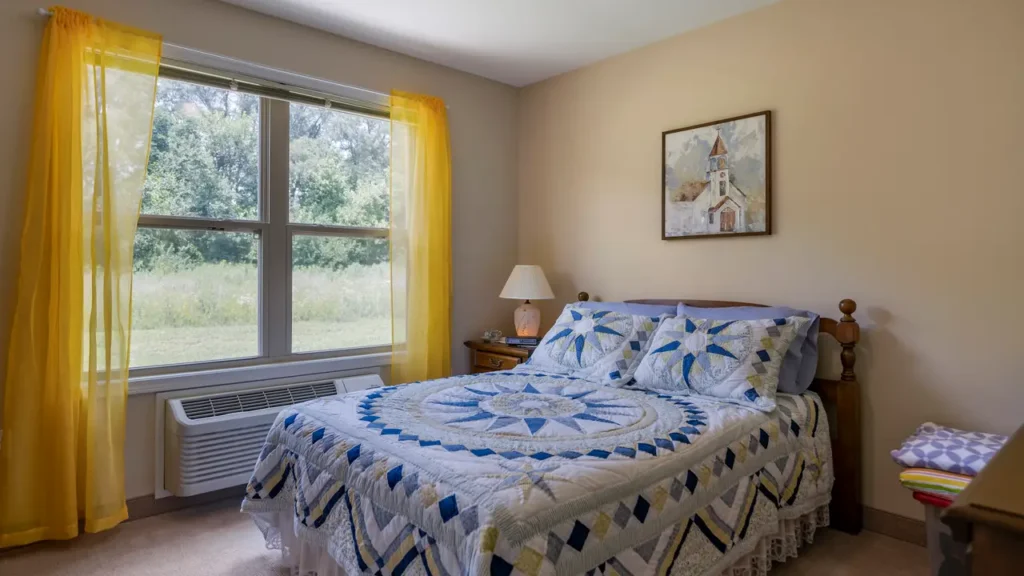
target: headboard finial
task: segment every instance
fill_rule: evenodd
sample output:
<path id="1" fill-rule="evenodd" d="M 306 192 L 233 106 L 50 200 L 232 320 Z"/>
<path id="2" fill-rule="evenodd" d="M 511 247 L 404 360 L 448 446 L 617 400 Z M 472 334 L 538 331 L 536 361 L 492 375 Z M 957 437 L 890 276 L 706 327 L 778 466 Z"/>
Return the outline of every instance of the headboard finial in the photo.
<path id="1" fill-rule="evenodd" d="M 859 326 L 852 315 L 856 310 L 856 302 L 851 299 L 844 299 L 839 303 L 839 308 L 843 315 L 836 328 L 836 337 L 842 348 L 840 356 L 842 367 L 841 381 L 856 381 L 856 376 L 854 370 L 856 359 L 854 348 L 859 339 Z"/>
<path id="2" fill-rule="evenodd" d="M 856 302 L 850 299 L 843 299 L 839 304 L 839 309 L 845 315 L 842 317 L 842 321 L 847 322 L 853 321 L 852 314 L 856 311 L 857 307 Z"/>
<path id="3" fill-rule="evenodd" d="M 590 296 L 587 292 L 583 291 L 582 291 L 577 294 L 578 301 L 589 301 Z"/>

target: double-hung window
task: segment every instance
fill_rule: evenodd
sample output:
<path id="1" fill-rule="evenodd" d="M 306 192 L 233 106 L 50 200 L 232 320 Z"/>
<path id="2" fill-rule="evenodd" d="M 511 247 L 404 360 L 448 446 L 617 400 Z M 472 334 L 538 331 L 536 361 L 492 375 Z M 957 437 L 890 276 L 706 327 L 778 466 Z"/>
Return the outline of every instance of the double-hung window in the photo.
<path id="1" fill-rule="evenodd" d="M 161 67 L 149 164 L 135 244 L 131 364 L 135 368 L 189 364 L 189 370 L 228 361 L 241 364 L 301 357 L 331 356 L 387 346 L 391 341 L 388 231 L 390 130 L 387 111 L 379 106 L 173 63 Z"/>

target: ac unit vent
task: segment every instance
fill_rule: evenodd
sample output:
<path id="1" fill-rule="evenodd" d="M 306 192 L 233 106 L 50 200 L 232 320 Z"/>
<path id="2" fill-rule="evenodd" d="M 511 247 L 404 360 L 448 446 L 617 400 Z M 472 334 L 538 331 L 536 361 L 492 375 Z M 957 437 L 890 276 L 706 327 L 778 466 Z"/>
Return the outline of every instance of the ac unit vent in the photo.
<path id="1" fill-rule="evenodd" d="M 158 497 L 169 495 L 184 497 L 242 485 L 249 480 L 268 433 L 282 408 L 305 401 L 379 387 L 384 384 L 376 373 L 329 380 L 262 387 L 257 383 L 230 393 L 220 392 L 200 396 L 160 399 L 164 415 L 162 428 L 157 431 L 157 449 L 159 457 L 156 490 Z"/>
<path id="2" fill-rule="evenodd" d="M 251 412 L 276 407 L 283 407 L 324 397 L 338 395 L 334 380 L 314 383 L 256 390 L 239 393 L 225 394 L 185 399 L 181 400 L 182 409 L 190 420 L 202 420 L 236 413 Z"/>

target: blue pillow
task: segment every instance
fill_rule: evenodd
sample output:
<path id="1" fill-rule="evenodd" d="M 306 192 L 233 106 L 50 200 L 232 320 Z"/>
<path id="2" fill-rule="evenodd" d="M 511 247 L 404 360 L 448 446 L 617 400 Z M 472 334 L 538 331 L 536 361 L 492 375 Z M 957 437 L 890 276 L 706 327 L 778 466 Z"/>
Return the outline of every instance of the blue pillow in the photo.
<path id="1" fill-rule="evenodd" d="M 679 303 L 677 312 L 678 316 L 688 315 L 696 318 L 714 320 L 749 320 L 783 318 L 793 316 L 809 318 L 810 322 L 802 324 L 801 328 L 786 354 L 779 376 L 778 392 L 800 394 L 807 390 L 813 382 L 817 370 L 818 358 L 817 336 L 819 331 L 820 317 L 812 312 L 785 307 L 744 307 L 698 308 Z"/>
<path id="2" fill-rule="evenodd" d="M 674 318 L 677 309 L 676 305 L 660 305 L 618 302 L 601 302 L 587 301 L 575 303 L 580 308 L 595 310 L 604 310 L 627 314 L 656 317 L 664 314 Z"/>

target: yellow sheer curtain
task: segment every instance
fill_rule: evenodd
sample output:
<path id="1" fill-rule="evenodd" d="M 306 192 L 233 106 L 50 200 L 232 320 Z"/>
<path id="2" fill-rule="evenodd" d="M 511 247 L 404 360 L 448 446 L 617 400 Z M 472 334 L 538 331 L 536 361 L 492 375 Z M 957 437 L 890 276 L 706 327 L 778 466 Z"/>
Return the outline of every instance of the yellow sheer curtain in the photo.
<path id="1" fill-rule="evenodd" d="M 391 98 L 391 270 L 393 339 L 391 382 L 396 384 L 450 376 L 451 317 L 451 178 L 449 138 L 444 101 L 433 97 L 393 91 Z"/>
<path id="2" fill-rule="evenodd" d="M 76 537 L 81 519 L 87 532 L 106 530 L 127 518 L 124 487 L 124 434 L 130 324 L 133 245 L 148 157 L 161 44 L 159 36 L 99 20 L 83 13 L 56 7 L 46 27 L 39 60 L 16 303 L 4 390 L 3 438 L 0 447 L 0 548 L 44 540 Z"/>

